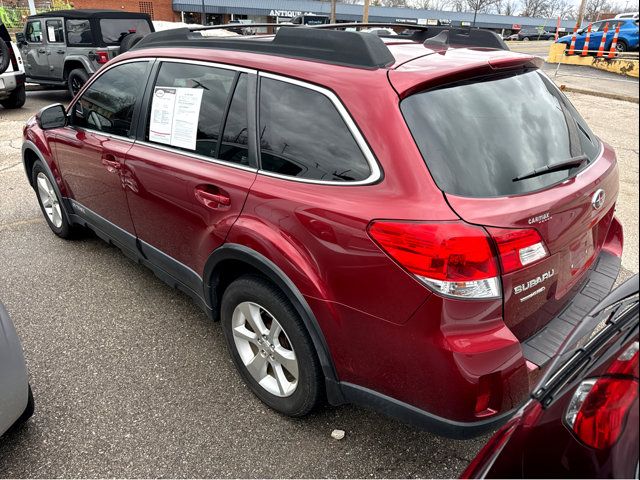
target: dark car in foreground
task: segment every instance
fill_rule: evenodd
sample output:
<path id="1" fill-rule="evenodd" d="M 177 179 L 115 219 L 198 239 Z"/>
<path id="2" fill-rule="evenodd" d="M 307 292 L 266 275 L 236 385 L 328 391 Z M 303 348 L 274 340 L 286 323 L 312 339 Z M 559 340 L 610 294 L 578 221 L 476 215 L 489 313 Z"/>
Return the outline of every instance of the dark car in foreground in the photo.
<path id="1" fill-rule="evenodd" d="M 540 68 L 539 58 L 508 51 L 502 39 L 488 31 L 400 25 L 414 30 L 414 35 L 381 37 L 342 28 L 378 28 L 380 23 L 281 27 L 275 36 L 206 37 L 185 28 L 152 33 L 100 70 L 68 106 L 51 105 L 26 123 L 22 153 L 25 170 L 52 232 L 68 239 L 79 226 L 87 226 L 177 288 L 191 295 L 210 317 L 221 320 L 231 355 L 242 377 L 260 399 L 280 412 L 301 417 L 321 402 L 362 404 L 443 434 L 461 436 L 478 434 L 505 420 L 528 396 L 532 381 L 549 362 L 580 312 L 589 311 L 611 288 L 621 265 L 622 227 L 614 215 L 619 186 L 614 149 L 596 137 L 579 113 Z"/>
<path id="2" fill-rule="evenodd" d="M 638 478 L 639 414 L 638 392 L 639 384 L 639 337 L 638 276 L 636 275 L 612 293 L 579 323 L 575 331 L 567 340 L 558 357 L 535 389 L 531 399 L 514 417 L 496 433 L 463 474 L 461 478 Z"/>

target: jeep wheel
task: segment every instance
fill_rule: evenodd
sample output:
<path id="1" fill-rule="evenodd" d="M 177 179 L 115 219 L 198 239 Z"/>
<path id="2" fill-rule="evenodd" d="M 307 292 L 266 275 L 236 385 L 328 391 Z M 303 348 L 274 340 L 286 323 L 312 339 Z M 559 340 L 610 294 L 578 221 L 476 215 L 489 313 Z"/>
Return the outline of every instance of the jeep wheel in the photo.
<path id="1" fill-rule="evenodd" d="M 4 40 L 0 38 L 0 74 L 5 72 L 9 66 L 10 60 L 10 53 L 9 48 L 11 48 Z"/>
<path id="2" fill-rule="evenodd" d="M 12 92 L 9 97 L 4 100 L 0 101 L 0 104 L 6 109 L 16 109 L 20 108 L 25 104 L 26 100 L 26 93 L 25 86 L 21 85 Z"/>
<path id="3" fill-rule="evenodd" d="M 82 68 L 78 68 L 71 71 L 68 76 L 68 88 L 71 95 L 73 98 L 76 95 L 87 81 L 89 77 L 86 71 Z"/>
<path id="4" fill-rule="evenodd" d="M 262 402 L 281 413 L 294 417 L 305 416 L 320 402 L 323 383 L 321 369 L 311 340 L 299 316 L 284 294 L 270 283 L 258 276 L 244 276 L 233 282 L 225 291 L 222 298 L 221 317 L 225 338 L 233 360 L 245 382 Z"/>

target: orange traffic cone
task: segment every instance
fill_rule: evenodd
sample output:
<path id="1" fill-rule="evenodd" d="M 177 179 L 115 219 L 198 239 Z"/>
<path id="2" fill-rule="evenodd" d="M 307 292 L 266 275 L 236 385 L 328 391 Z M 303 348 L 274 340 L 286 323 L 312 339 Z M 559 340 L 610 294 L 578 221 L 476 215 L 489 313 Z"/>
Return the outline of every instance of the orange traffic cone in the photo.
<path id="1" fill-rule="evenodd" d="M 615 33 L 612 42 L 610 50 L 608 57 L 610 59 L 615 58 L 616 55 L 618 38 L 622 22 L 619 22 L 616 27 Z"/>
<path id="2" fill-rule="evenodd" d="M 609 23 L 607 22 L 604 27 L 602 39 L 598 50 L 597 57 L 601 57 L 603 56 L 608 30 Z"/>
<path id="3" fill-rule="evenodd" d="M 578 24 L 574 27 L 574 29 L 569 50 L 567 54 L 568 55 L 573 55 L 575 50 L 575 45 L 577 36 Z"/>
<path id="4" fill-rule="evenodd" d="M 582 51 L 582 56 L 587 56 L 589 51 L 589 45 L 591 33 L 592 24 L 590 23 L 588 26 L 587 32 L 584 44 Z"/>

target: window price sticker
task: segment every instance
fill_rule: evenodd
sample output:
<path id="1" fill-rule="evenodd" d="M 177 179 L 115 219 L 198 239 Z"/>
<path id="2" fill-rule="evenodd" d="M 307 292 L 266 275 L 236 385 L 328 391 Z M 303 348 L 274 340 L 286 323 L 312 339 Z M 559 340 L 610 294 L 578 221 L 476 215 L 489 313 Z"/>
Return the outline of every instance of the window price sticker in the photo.
<path id="1" fill-rule="evenodd" d="M 199 89 L 175 87 L 155 87 L 152 104 L 149 131 L 149 141 L 156 142 L 192 150 L 196 150 L 196 144 L 199 113 L 202 100 L 203 90 Z"/>

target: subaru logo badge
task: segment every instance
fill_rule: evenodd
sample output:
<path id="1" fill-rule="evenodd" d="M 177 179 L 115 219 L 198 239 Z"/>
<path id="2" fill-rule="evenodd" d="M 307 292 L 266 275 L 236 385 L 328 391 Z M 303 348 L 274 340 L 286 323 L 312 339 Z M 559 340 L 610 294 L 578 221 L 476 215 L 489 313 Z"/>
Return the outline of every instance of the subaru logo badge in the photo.
<path id="1" fill-rule="evenodd" d="M 596 210 L 598 210 L 602 208 L 605 202 L 606 195 L 604 190 L 602 189 L 598 189 L 594 194 L 591 201 L 592 207 Z"/>

